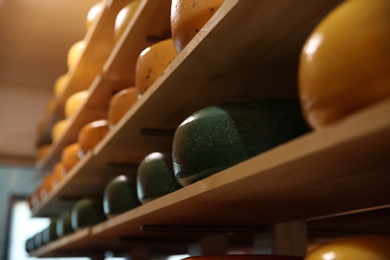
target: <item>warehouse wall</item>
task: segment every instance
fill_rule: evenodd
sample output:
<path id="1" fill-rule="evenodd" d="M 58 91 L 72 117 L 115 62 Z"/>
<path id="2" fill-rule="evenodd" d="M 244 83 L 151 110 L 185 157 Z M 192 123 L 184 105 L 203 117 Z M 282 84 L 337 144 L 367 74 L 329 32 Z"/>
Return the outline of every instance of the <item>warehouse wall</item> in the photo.
<path id="1" fill-rule="evenodd" d="M 5 249 L 4 245 L 6 237 L 7 218 L 9 203 L 9 199 L 11 195 L 27 195 L 31 193 L 34 189 L 37 183 L 34 179 L 35 170 L 32 168 L 24 167 L 26 168 L 9 166 L 0 165 L 0 230 L 0 259 L 4 254 Z"/>

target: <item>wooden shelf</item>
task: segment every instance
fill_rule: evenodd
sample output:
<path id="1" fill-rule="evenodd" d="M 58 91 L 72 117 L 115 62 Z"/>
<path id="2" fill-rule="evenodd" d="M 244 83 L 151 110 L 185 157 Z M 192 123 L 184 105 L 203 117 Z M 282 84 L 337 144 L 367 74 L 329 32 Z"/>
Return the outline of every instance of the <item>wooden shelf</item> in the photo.
<path id="1" fill-rule="evenodd" d="M 255 230 L 265 225 L 302 219 L 308 219 L 341 212 L 390 204 L 390 166 L 387 159 L 390 149 L 390 119 L 387 114 L 390 109 L 390 99 L 351 116 L 338 124 L 321 131 L 310 133 L 223 171 L 106 221 L 91 228 L 89 236 L 98 240 L 98 237 L 120 237 L 135 238 L 163 236 L 169 234 L 169 225 L 175 231 L 179 226 L 224 227 L 246 227 Z M 329 229 L 333 223 L 317 221 L 313 227 Z M 166 231 L 141 231 L 151 226 L 167 226 Z M 387 219 L 389 215 L 380 217 Z M 58 245 L 56 250 L 62 248 Z"/>
<path id="2" fill-rule="evenodd" d="M 390 100 L 388 99 L 356 113 L 338 123 L 323 130 L 309 133 L 207 178 L 108 220 L 89 229 L 52 243 L 34 252 L 35 256 L 45 256 L 72 254 L 79 250 L 97 248 L 102 238 L 125 238 L 132 241 L 178 235 L 174 232 L 147 231 L 149 226 L 164 226 L 176 230 L 177 226 L 246 228 L 257 230 L 266 225 L 297 220 L 309 220 L 327 215 L 390 204 L 390 165 L 387 158 L 390 153 Z M 174 131 L 181 122 L 198 109 L 225 102 L 250 99 L 297 97 L 297 65 L 301 48 L 314 27 L 339 1 L 264 1 L 253 6 L 247 0 L 227 0 L 189 45 L 183 50 L 162 75 L 92 152 L 87 155 L 44 200 L 33 212 L 34 217 L 55 215 L 71 207 L 75 200 L 84 197 L 102 197 L 105 185 L 118 174 L 135 174 L 139 162 L 149 153 L 171 149 Z M 49 169 L 59 156 L 61 149 L 74 138 L 88 116 L 88 111 L 107 109 L 110 95 L 134 82 L 134 65 L 139 52 L 155 39 L 165 38 L 167 34 L 165 20 L 155 14 L 167 12 L 169 6 L 168 1 L 143 0 L 133 21 L 112 51 L 100 74 L 94 79 L 89 88 L 91 95 L 75 117 L 70 127 L 48 156 L 41 169 Z M 155 28 L 149 31 L 142 28 Z"/>
<path id="3" fill-rule="evenodd" d="M 188 116 L 195 111 L 206 106 L 239 99 L 292 96 L 296 95 L 296 86 L 297 62 L 301 46 L 315 25 L 338 1 L 317 4 L 309 1 L 304 4 L 299 1 L 290 2 L 280 1 L 266 2 L 255 8 L 242 1 L 231 0 L 226 2 L 192 42 L 177 58 L 166 71 L 133 107 L 97 147 L 94 152 L 94 156 L 100 167 L 102 162 L 108 165 L 124 164 L 136 166 L 148 153 L 171 149 L 173 130 Z M 137 53 L 146 45 L 145 38 L 152 33 L 163 35 L 165 26 L 159 26 L 157 32 L 143 32 L 138 44 L 134 43 L 140 30 L 145 24 L 148 17 L 155 17 L 151 23 L 156 24 L 156 12 L 161 14 L 161 10 L 169 11 L 167 1 L 151 1 L 143 0 L 138 13 L 140 18 L 146 15 L 145 19 L 136 19 L 127 29 L 128 37 L 122 37 L 106 64 L 107 74 L 96 77 L 90 88 L 90 97 L 78 112 L 65 134 L 52 148 L 40 169 L 49 170 L 58 160 L 64 146 L 75 141 L 79 130 L 95 111 L 93 118 L 102 116 L 108 105 L 110 94 L 126 86 L 127 80 L 119 81 L 114 75 L 123 75 L 120 69 L 123 62 L 122 58 L 129 50 L 128 46 L 135 48 Z M 253 70 L 261 71 L 265 64 L 271 64 L 266 73 L 260 75 Z M 47 213 L 33 210 L 38 216 Z M 63 187 L 75 184 L 72 180 Z M 236 20 L 242 20 L 242 25 L 237 25 Z M 212 60 L 207 55 L 213 50 Z M 90 171 L 80 171 L 77 176 Z M 274 75 L 283 73 L 285 78 Z M 198 70 L 195 74 L 193 68 L 203 68 Z M 263 24 L 260 28 L 257 24 Z"/>
<path id="4" fill-rule="evenodd" d="M 153 1 L 143 0 L 134 16 L 133 20 L 126 29 L 123 36 L 119 39 L 114 48 L 113 35 L 113 28 L 107 28 L 107 24 L 111 24 L 114 15 L 118 14 L 118 9 L 132 0 L 125 1 L 113 1 L 112 5 L 107 8 L 100 19 L 96 27 L 90 31 L 96 32 L 86 37 L 89 41 L 91 46 L 87 48 L 88 52 L 82 56 L 80 61 L 72 75 L 66 92 L 61 96 L 62 104 L 58 104 L 58 109 L 63 110 L 64 103 L 69 96 L 77 92 L 88 88 L 90 94 L 85 103 L 80 108 L 76 115 L 72 118 L 68 128 L 63 135 L 51 148 L 44 160 L 36 167 L 42 172 L 49 172 L 60 159 L 61 153 L 65 146 L 77 141 L 78 132 L 86 124 L 95 120 L 107 118 L 108 105 L 113 94 L 123 89 L 134 85 L 135 64 L 139 54 L 143 50 L 157 40 L 170 37 L 170 1 L 166 0 L 160 1 Z M 47 127 L 45 135 L 50 135 L 51 128 L 55 123 L 64 117 L 63 112 L 56 111 L 51 118 L 51 122 Z M 103 48 L 106 52 L 98 53 L 99 62 L 95 61 L 97 52 Z M 95 65 L 92 69 L 89 63 L 92 59 Z M 103 43 L 95 46 L 95 42 Z M 87 73 L 84 67 L 88 67 Z M 100 31 L 106 32 L 102 35 Z M 100 46 L 104 43 L 107 46 Z"/>

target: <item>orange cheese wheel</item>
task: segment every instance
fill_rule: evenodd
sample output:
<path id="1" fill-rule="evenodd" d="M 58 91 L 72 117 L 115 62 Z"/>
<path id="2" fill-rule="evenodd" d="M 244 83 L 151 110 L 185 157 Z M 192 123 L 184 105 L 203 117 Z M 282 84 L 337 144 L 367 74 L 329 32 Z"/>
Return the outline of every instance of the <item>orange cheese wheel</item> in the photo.
<path id="1" fill-rule="evenodd" d="M 65 90 L 66 89 L 69 78 L 68 74 L 64 74 L 62 75 L 56 79 L 54 86 L 54 96 L 57 97 L 61 96 L 62 94 Z"/>
<path id="2" fill-rule="evenodd" d="M 353 1 L 345 1 L 324 18 L 308 38 L 302 50 L 299 67 L 299 90 L 302 107 L 306 120 L 316 130 L 332 124 L 363 108 L 373 104 L 390 96 L 390 6 L 390 0 L 355 0 Z"/>
<path id="3" fill-rule="evenodd" d="M 51 173 L 49 174 L 44 177 L 43 184 L 43 189 L 46 194 L 50 193 L 53 188 L 53 174 Z"/>
<path id="4" fill-rule="evenodd" d="M 85 90 L 76 93 L 70 96 L 67 100 L 65 104 L 65 114 L 66 118 L 69 118 L 73 116 L 84 103 L 87 99 L 89 95 L 89 91 Z"/>
<path id="5" fill-rule="evenodd" d="M 135 87 L 131 87 L 123 90 L 117 93 L 111 98 L 109 106 L 108 115 L 108 122 L 110 127 L 112 127 L 118 123 L 119 121 L 131 107 L 135 104 L 138 99 L 138 91 Z"/>
<path id="6" fill-rule="evenodd" d="M 116 18 L 114 28 L 115 36 L 115 40 L 118 41 L 126 28 L 131 21 L 141 1 L 142 0 L 136 0 L 131 2 L 122 9 L 118 14 Z"/>
<path id="7" fill-rule="evenodd" d="M 178 53 L 177 52 L 174 47 L 172 39 L 168 39 L 152 45 L 143 51 L 142 51 L 137 60 L 136 66 L 135 77 L 135 84 L 140 94 L 143 94 L 155 81 L 164 71 L 168 66 L 176 57 Z"/>
<path id="8" fill-rule="evenodd" d="M 63 166 L 65 171 L 68 172 L 78 163 L 80 159 L 79 154 L 79 145 L 78 143 L 74 143 L 67 146 L 63 149 L 61 158 L 61 162 Z"/>
<path id="9" fill-rule="evenodd" d="M 52 141 L 55 142 L 62 136 L 67 129 L 69 124 L 69 120 L 64 119 L 59 121 L 53 126 L 52 131 Z"/>
<path id="10" fill-rule="evenodd" d="M 224 2 L 224 0 L 173 0 L 171 7 L 171 23 L 172 37 L 177 51 L 181 52 L 184 48 L 195 36 L 200 30 L 214 14 Z"/>
<path id="11" fill-rule="evenodd" d="M 325 243 L 315 248 L 309 252 L 305 259 L 306 260 L 347 260 L 351 259 L 356 260 L 386 260 L 390 259 L 390 236 L 365 236 L 363 237 L 352 237 L 336 239 L 336 240 Z"/>
<path id="12" fill-rule="evenodd" d="M 35 193 L 36 200 L 36 204 L 38 204 L 42 201 L 44 193 L 42 192 L 43 188 L 43 184 L 42 183 L 40 184 L 36 187 L 34 194 Z"/>
<path id="13" fill-rule="evenodd" d="M 86 41 L 82 40 L 80 40 L 72 45 L 69 50 L 68 52 L 67 59 L 67 63 L 68 69 L 70 69 L 77 64 L 86 47 Z"/>
<path id="14" fill-rule="evenodd" d="M 78 135 L 78 142 L 80 146 L 80 154 L 84 156 L 87 152 L 92 150 L 103 138 L 109 131 L 108 121 L 106 120 L 97 120 L 99 121 L 94 121 L 84 126 L 80 131 Z"/>
<path id="15" fill-rule="evenodd" d="M 103 11 L 104 7 L 103 3 L 99 2 L 100 3 L 97 3 L 90 8 L 87 14 L 86 25 L 86 30 L 88 31 L 91 27 L 95 21 L 96 21 Z"/>
<path id="16" fill-rule="evenodd" d="M 59 162 L 54 166 L 53 171 L 53 185 L 55 186 L 59 184 L 63 179 L 66 173 L 63 166 L 61 162 Z"/>

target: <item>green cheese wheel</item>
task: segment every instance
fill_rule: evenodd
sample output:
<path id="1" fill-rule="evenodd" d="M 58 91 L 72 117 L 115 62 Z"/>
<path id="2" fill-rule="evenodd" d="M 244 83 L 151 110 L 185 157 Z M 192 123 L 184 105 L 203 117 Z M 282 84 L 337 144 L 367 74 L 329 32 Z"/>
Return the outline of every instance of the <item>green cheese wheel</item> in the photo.
<path id="1" fill-rule="evenodd" d="M 28 238 L 25 242 L 25 249 L 27 253 L 30 253 L 34 251 L 35 250 L 34 237 L 32 237 Z"/>
<path id="2" fill-rule="evenodd" d="M 128 177 L 124 175 L 120 175 L 115 178 L 109 182 L 105 188 L 103 202 L 104 212 L 107 217 L 112 217 L 118 215 L 134 208 L 140 205 L 140 201 L 138 199 L 136 185 L 136 177 Z"/>
<path id="3" fill-rule="evenodd" d="M 299 101 L 295 99 L 265 99 L 227 103 L 217 106 L 211 106 L 195 112 L 178 127 L 175 133 L 173 143 L 173 161 L 175 176 L 180 184 L 185 186 L 216 173 L 286 142 L 309 131 L 309 128 L 302 116 Z"/>
<path id="4" fill-rule="evenodd" d="M 95 225 L 105 220 L 106 218 L 104 214 L 103 209 L 102 203 L 100 200 L 96 200 L 85 198 L 76 203 L 72 209 L 71 214 L 71 218 L 72 228 L 75 230 L 80 229 L 86 227 Z"/>
<path id="5" fill-rule="evenodd" d="M 42 235 L 42 231 L 41 231 L 37 233 L 33 236 L 34 242 L 34 248 L 35 250 L 43 246 Z"/>
<path id="6" fill-rule="evenodd" d="M 69 211 L 63 211 L 59 216 L 56 223 L 56 233 L 58 238 L 60 238 L 69 234 L 73 233 L 74 231 L 72 227 L 71 220 L 71 212 Z"/>
<path id="7" fill-rule="evenodd" d="M 167 194 L 177 190 L 182 187 L 177 181 L 174 175 L 173 169 L 172 156 L 170 152 L 168 153 L 155 152 L 146 156 L 140 164 L 138 168 L 137 177 L 137 192 L 139 200 L 143 203 L 146 203 Z"/>
<path id="8" fill-rule="evenodd" d="M 42 239 L 44 244 L 47 244 L 57 239 L 58 238 L 57 235 L 56 227 L 57 223 L 57 219 L 56 218 L 52 218 L 48 227 L 43 230 Z"/>

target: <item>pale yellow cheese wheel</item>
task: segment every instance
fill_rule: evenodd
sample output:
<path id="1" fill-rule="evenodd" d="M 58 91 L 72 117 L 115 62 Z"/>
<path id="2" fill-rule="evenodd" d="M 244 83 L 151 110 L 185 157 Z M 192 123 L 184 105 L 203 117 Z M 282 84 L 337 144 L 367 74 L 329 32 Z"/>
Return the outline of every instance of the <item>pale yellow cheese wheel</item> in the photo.
<path id="1" fill-rule="evenodd" d="M 164 71 L 175 58 L 178 54 L 174 47 L 172 39 L 167 39 L 152 45 L 143 51 L 142 51 L 137 60 L 136 66 L 135 77 L 135 84 L 140 94 L 143 94 L 155 81 Z"/>
<path id="2" fill-rule="evenodd" d="M 123 8 L 118 14 L 116 18 L 114 28 L 115 40 L 118 41 L 123 33 L 125 29 L 131 21 L 141 1 L 142 0 L 135 0 L 130 3 Z"/>
<path id="3" fill-rule="evenodd" d="M 117 93 L 111 98 L 109 106 L 108 115 L 108 120 L 110 128 L 111 128 L 119 122 L 119 121 L 126 113 L 136 102 L 138 99 L 138 91 L 135 87 L 131 87 L 123 90 Z"/>
<path id="4" fill-rule="evenodd" d="M 52 130 L 52 141 L 55 142 L 61 137 L 66 130 L 69 124 L 69 120 L 66 119 L 58 121 L 53 127 Z"/>
<path id="5" fill-rule="evenodd" d="M 58 97 L 62 95 L 62 94 L 65 90 L 66 89 L 69 78 L 68 74 L 64 74 L 62 75 L 56 79 L 54 86 L 54 93 L 55 97 Z"/>
<path id="6" fill-rule="evenodd" d="M 65 104 L 65 117 L 68 118 L 72 117 L 78 110 L 81 105 L 85 102 L 89 95 L 89 93 L 86 89 L 85 91 L 81 91 L 74 94 L 70 96 L 67 100 Z"/>
<path id="7" fill-rule="evenodd" d="M 78 163 L 80 159 L 79 154 L 79 145 L 78 143 L 74 143 L 65 147 L 62 152 L 61 161 L 62 166 L 63 164 L 64 169 L 67 173 Z"/>
<path id="8" fill-rule="evenodd" d="M 78 142 L 80 146 L 80 154 L 84 156 L 87 152 L 92 150 L 104 137 L 109 131 L 108 122 L 107 120 L 98 120 L 87 124 L 81 129 L 78 135 Z"/>
<path id="9" fill-rule="evenodd" d="M 184 48 L 195 36 L 216 12 L 224 2 L 224 0 L 172 0 L 171 11 L 171 26 L 172 36 L 177 51 L 181 52 Z"/>
<path id="10" fill-rule="evenodd" d="M 86 47 L 86 43 L 84 40 L 80 40 L 72 45 L 68 52 L 67 61 L 68 69 L 71 69 L 79 60 Z"/>
<path id="11" fill-rule="evenodd" d="M 90 8 L 87 14 L 86 25 L 86 30 L 88 31 L 91 27 L 92 25 L 97 19 L 101 14 L 103 11 L 104 7 L 103 3 L 99 2 L 100 3 L 97 3 Z"/>

